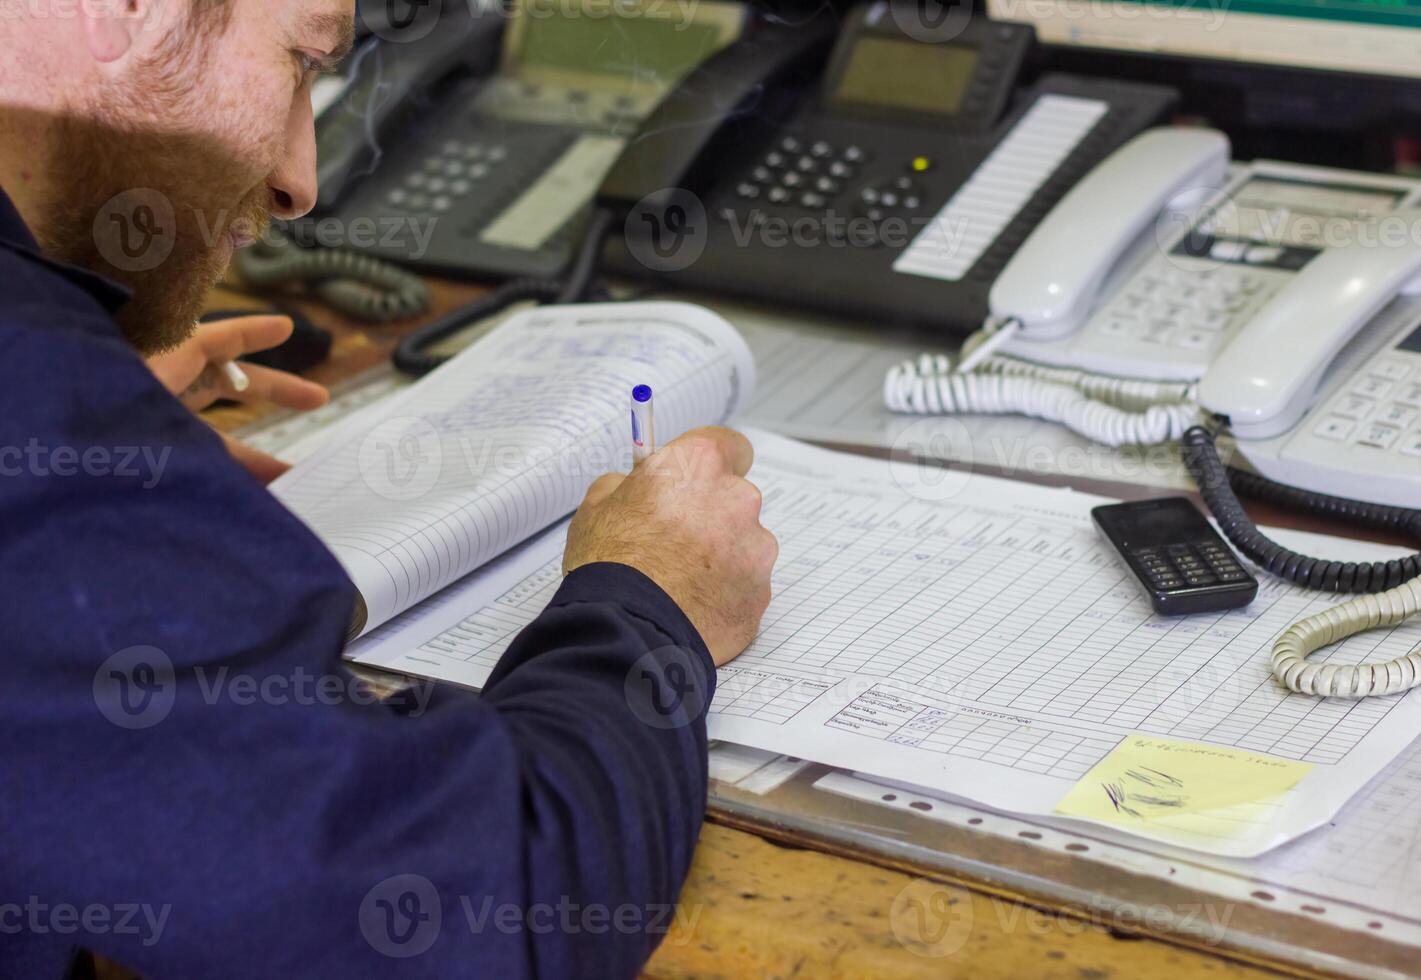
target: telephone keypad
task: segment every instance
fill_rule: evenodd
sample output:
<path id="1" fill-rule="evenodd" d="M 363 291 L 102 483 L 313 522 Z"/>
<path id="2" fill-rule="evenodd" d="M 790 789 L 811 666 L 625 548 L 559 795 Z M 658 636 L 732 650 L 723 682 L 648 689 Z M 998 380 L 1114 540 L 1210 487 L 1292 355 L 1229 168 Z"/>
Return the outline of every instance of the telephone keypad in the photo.
<path id="1" fill-rule="evenodd" d="M 1421 357 L 1404 349 L 1394 348 L 1383 352 L 1319 411 L 1320 420 L 1311 429 L 1312 435 L 1318 438 L 1365 448 L 1366 452 L 1396 452 L 1411 457 L 1421 456 L 1421 379 Z"/>
<path id="2" fill-rule="evenodd" d="M 837 145 L 825 139 L 785 136 L 749 168 L 744 176 L 734 186 L 734 194 L 742 203 L 760 202 L 809 211 L 839 210 L 878 225 L 890 218 L 911 218 L 923 205 L 924 189 L 912 176 L 926 168 L 925 157 L 905 159 L 900 175 L 876 178 L 871 183 L 854 185 L 860 166 L 869 159 L 865 150 L 857 145 Z M 724 220 L 737 221 L 756 217 L 756 208 L 725 207 L 718 212 Z M 873 229 L 868 236 L 855 239 L 877 245 L 881 229 Z M 825 233 L 843 240 L 845 232 L 829 227 Z"/>
<path id="3" fill-rule="evenodd" d="M 1213 541 L 1202 541 L 1192 544 L 1174 544 L 1161 548 L 1147 547 L 1135 549 L 1132 554 L 1143 570 L 1147 580 L 1155 589 L 1172 589 L 1187 585 L 1196 587 L 1244 581 L 1248 576 L 1225 548 Z"/>
<path id="4" fill-rule="evenodd" d="M 493 166 L 506 159 L 506 148 L 500 145 L 491 146 L 478 142 L 465 143 L 457 140 L 449 140 L 442 145 L 441 152 L 427 157 L 423 162 L 423 169 L 409 173 L 405 178 L 403 187 L 393 189 L 386 194 L 385 202 L 389 207 L 408 213 L 444 214 L 453 210 L 457 200 L 471 193 L 475 183 L 488 176 Z"/>
<path id="5" fill-rule="evenodd" d="M 1223 334 L 1241 323 L 1282 285 L 1250 272 L 1231 270 L 1187 270 L 1166 266 L 1146 270 L 1128 290 L 1111 300 L 1091 328 L 1106 336 L 1136 341 L 1141 343 L 1209 353 L 1222 344 Z"/>

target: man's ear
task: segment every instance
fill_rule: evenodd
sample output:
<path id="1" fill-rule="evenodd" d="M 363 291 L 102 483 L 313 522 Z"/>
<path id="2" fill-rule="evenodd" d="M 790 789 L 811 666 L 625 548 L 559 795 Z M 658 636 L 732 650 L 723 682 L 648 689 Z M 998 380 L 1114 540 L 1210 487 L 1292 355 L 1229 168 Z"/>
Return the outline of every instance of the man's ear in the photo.
<path id="1" fill-rule="evenodd" d="M 100 63 L 111 63 L 125 56 L 133 46 L 138 32 L 142 30 L 150 12 L 147 8 L 153 0 L 86 0 L 76 5 L 83 26 L 84 36 L 91 56 Z"/>

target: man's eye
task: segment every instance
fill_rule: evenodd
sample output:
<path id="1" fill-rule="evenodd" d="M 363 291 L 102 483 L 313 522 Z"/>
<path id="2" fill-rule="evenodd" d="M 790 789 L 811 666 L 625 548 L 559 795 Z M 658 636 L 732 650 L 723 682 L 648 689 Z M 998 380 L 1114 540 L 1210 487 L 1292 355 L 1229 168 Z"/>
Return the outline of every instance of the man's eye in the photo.
<path id="1" fill-rule="evenodd" d="M 315 74 L 322 74 L 329 73 L 335 70 L 335 66 L 329 57 L 315 54 L 300 50 L 293 51 L 303 79 Z"/>

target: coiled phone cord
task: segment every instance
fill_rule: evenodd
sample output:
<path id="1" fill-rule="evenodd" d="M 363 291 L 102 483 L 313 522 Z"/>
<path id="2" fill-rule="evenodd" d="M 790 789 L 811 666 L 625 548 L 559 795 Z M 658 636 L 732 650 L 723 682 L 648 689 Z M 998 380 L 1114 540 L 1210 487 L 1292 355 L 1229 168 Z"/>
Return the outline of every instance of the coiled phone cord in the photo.
<path id="1" fill-rule="evenodd" d="M 1359 666 L 1309 663 L 1306 659 L 1309 654 L 1325 646 L 1365 630 L 1396 625 L 1421 611 L 1421 580 L 1414 579 L 1379 594 L 1359 596 L 1341 605 L 1307 617 L 1289 627 L 1275 643 L 1271 656 L 1274 675 L 1290 690 L 1310 695 L 1357 698 L 1399 693 L 1421 685 L 1421 648 L 1384 663 L 1363 664 Z"/>
<path id="2" fill-rule="evenodd" d="M 923 354 L 915 361 L 906 361 L 892 367 L 885 376 L 884 402 L 891 411 L 913 414 L 1021 414 L 1057 422 L 1094 441 L 1112 446 L 1149 445 L 1177 440 L 1200 420 L 1190 386 L 1101 377 L 1069 369 L 1050 368 L 996 356 L 983 360 L 971 374 L 956 373 L 946 355 Z"/>
<path id="3" fill-rule="evenodd" d="M 446 361 L 448 356 L 429 353 L 429 348 L 457 332 L 507 310 L 518 303 L 561 304 L 603 300 L 609 297 L 605 287 L 594 279 L 604 243 L 611 230 L 615 215 L 609 209 L 599 208 L 594 213 L 566 277 L 560 281 L 529 278 L 515 279 L 504 283 L 488 294 L 412 332 L 401 339 L 392 356 L 393 363 L 400 371 L 415 376 L 427 374 Z"/>
<path id="4" fill-rule="evenodd" d="M 1205 502 L 1227 538 L 1255 564 L 1277 577 L 1309 588 L 1340 593 L 1378 593 L 1421 575 L 1421 553 L 1383 562 L 1336 562 L 1302 555 L 1272 541 L 1259 530 L 1240 503 L 1234 488 L 1255 498 L 1365 526 L 1404 533 L 1421 538 L 1421 511 L 1353 501 L 1283 486 L 1259 476 L 1227 468 L 1220 459 L 1214 434 L 1200 425 L 1186 432 L 1182 441 L 1182 456 Z"/>
<path id="5" fill-rule="evenodd" d="M 1234 490 L 1250 497 L 1367 526 L 1421 536 L 1421 511 L 1361 502 L 1297 489 L 1225 466 L 1219 456 L 1214 433 L 1197 426 L 1186 432 L 1182 443 L 1184 461 L 1223 533 L 1243 554 L 1265 570 L 1285 580 L 1314 589 L 1368 594 L 1292 624 L 1275 643 L 1270 657 L 1275 677 L 1292 691 L 1319 696 L 1361 697 L 1399 693 L 1421 685 L 1421 649 L 1382 664 L 1338 665 L 1308 663 L 1306 657 L 1323 646 L 1375 627 L 1396 625 L 1421 609 L 1421 554 L 1384 562 L 1338 562 L 1309 557 L 1284 547 L 1264 536 L 1244 510 Z"/>
<path id="6" fill-rule="evenodd" d="M 240 274 L 251 287 L 261 290 L 278 289 L 294 284 L 309 284 L 320 299 L 341 313 L 368 322 L 383 323 L 419 315 L 429 308 L 430 292 L 422 280 L 390 263 L 343 249 L 301 248 L 273 230 L 251 247 L 237 251 L 235 263 Z"/>

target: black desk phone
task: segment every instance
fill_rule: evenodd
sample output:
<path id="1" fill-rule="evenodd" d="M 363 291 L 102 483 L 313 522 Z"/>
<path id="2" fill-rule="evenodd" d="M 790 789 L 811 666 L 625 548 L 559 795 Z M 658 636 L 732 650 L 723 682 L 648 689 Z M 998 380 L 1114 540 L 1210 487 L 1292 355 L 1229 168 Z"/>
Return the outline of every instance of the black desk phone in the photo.
<path id="1" fill-rule="evenodd" d="M 700 152 L 716 165 L 664 166 L 655 139 L 633 142 L 604 185 L 600 203 L 628 214 L 624 236 L 613 236 L 607 251 L 608 267 L 624 274 L 663 279 L 679 285 L 874 318 L 964 331 L 978 328 L 988 313 L 987 290 L 1016 248 L 1072 185 L 1112 150 L 1169 112 L 1177 93 L 1160 86 L 1049 73 L 1021 92 L 1015 83 L 1032 39 L 1031 28 L 974 17 L 964 29 L 939 41 L 903 28 L 916 17 L 911 2 L 897 9 L 880 0 L 850 13 L 816 92 L 808 93 L 786 126 L 756 142 L 720 139 Z M 646 134 L 671 129 L 694 111 L 694 94 L 677 90 L 642 126 Z M 693 225 L 701 207 L 707 216 L 703 233 Z"/>
<path id="2" fill-rule="evenodd" d="M 317 120 L 320 198 L 314 214 L 290 226 L 299 244 L 346 247 L 428 272 L 473 278 L 554 277 L 565 268 L 590 216 L 590 201 L 602 178 L 663 96 L 705 59 L 741 40 L 754 44 L 764 20 L 731 0 L 700 0 L 690 5 L 651 0 L 620 0 L 609 7 L 601 0 L 527 0 L 503 9 L 447 0 L 433 32 L 355 51 L 348 90 Z M 765 50 L 758 72 L 772 76 L 776 60 L 794 52 L 792 44 Z"/>

